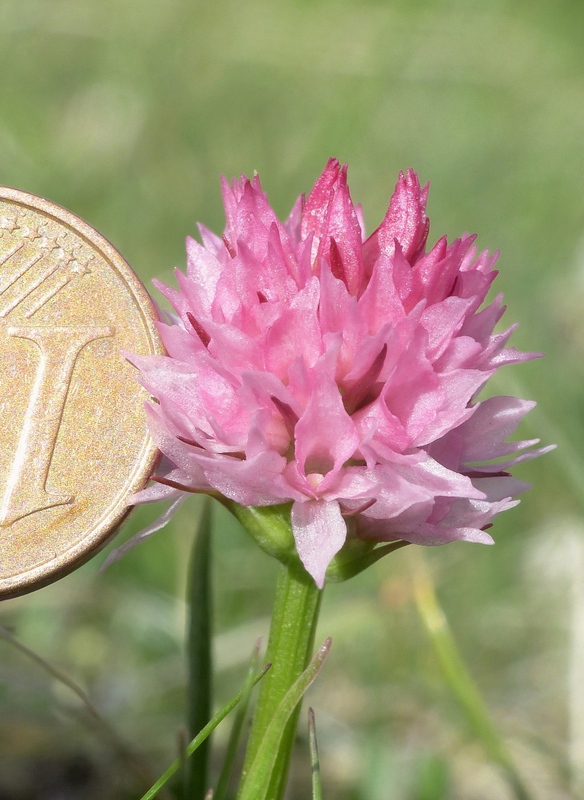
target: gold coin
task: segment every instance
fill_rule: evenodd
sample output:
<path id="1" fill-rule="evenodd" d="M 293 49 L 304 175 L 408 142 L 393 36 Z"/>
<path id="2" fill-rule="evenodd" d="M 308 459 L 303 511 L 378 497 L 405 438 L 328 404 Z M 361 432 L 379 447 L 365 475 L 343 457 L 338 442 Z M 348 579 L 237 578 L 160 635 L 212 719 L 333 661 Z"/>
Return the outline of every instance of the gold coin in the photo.
<path id="1" fill-rule="evenodd" d="M 119 253 L 97 231 L 71 213 L 48 201 L 0 186 L 0 599 L 21 594 L 51 582 L 78 566 L 103 547 L 129 513 L 128 498 L 146 483 L 156 460 L 156 452 L 148 433 L 143 405 L 147 395 L 137 382 L 135 370 L 123 357 L 122 351 L 145 354 L 164 352 L 155 325 L 156 313 L 143 285 Z"/>

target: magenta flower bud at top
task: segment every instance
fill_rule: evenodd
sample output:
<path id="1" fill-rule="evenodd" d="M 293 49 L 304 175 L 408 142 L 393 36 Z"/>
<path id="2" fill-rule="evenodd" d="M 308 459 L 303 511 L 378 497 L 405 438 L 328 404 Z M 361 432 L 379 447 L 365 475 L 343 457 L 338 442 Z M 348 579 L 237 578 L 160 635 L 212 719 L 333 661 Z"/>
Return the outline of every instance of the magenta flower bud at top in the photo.
<path id="1" fill-rule="evenodd" d="M 151 433 L 164 456 L 161 482 L 134 496 L 135 503 L 176 498 L 185 490 L 217 493 L 247 507 L 291 503 L 291 523 L 298 556 L 321 588 L 328 564 L 349 537 L 376 542 L 402 540 L 428 546 L 459 540 L 493 543 L 486 529 L 495 515 L 517 503 L 513 498 L 528 486 L 509 475 L 509 467 L 544 451 L 532 448 L 539 440 L 507 442 L 533 403 L 504 395 L 477 401 L 478 392 L 499 367 L 536 357 L 506 346 L 513 328 L 493 333 L 504 311 L 501 295 L 482 307 L 494 277 L 497 254 L 477 253 L 473 236 L 465 235 L 449 244 L 445 236 L 428 248 L 427 193 L 413 170 L 400 175 L 383 222 L 369 237 L 349 192 L 346 167 L 331 159 L 308 196 L 299 198 L 286 222 L 279 221 L 256 177 L 222 183 L 227 225 L 221 239 L 201 226 L 201 243 L 187 239 L 187 275 L 177 271 L 178 289 L 159 287 L 177 312 L 172 324 L 159 324 L 168 356 L 131 357 L 156 402 L 148 406 Z"/>

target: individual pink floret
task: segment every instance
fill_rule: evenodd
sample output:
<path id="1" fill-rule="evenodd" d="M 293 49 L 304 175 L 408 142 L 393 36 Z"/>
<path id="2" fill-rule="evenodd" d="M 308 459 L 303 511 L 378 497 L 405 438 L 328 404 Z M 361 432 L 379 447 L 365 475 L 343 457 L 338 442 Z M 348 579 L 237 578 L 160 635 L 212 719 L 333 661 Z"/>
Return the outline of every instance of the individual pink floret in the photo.
<path id="1" fill-rule="evenodd" d="M 177 271 L 178 290 L 159 285 L 177 313 L 176 323 L 159 325 L 168 356 L 133 356 L 131 360 L 141 370 L 143 384 L 158 402 L 148 405 L 152 436 L 165 457 L 162 477 L 173 485 L 159 483 L 134 496 L 137 503 L 181 496 L 177 484 L 191 491 L 215 492 L 249 507 L 291 502 L 291 519 L 298 555 L 320 588 L 324 583 L 327 566 L 349 536 L 376 541 L 404 540 L 429 546 L 459 540 L 492 543 L 486 529 L 494 515 L 517 504 L 513 498 L 527 487 L 508 473 L 510 466 L 544 451 L 531 448 L 537 441 L 506 442 L 532 404 L 509 396 L 476 401 L 479 391 L 500 366 L 536 357 L 505 346 L 511 332 L 493 333 L 504 310 L 500 296 L 479 311 L 492 284 L 497 254 L 477 253 L 472 235 L 448 243 L 445 237 L 428 250 L 427 186 L 421 189 L 416 172 L 401 174 L 383 222 L 367 239 L 347 185 L 347 168 L 331 158 L 308 198 L 300 197 L 286 223 L 278 220 L 257 178 L 222 183 L 227 222 L 222 239 L 201 227 L 202 244 L 187 239 L 187 275 Z"/>

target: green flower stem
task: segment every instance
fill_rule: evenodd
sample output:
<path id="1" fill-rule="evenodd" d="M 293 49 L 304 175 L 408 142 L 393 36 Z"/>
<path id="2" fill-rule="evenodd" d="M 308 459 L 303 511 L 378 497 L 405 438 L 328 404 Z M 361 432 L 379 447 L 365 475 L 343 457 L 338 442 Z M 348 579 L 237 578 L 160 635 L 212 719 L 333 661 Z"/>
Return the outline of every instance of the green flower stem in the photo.
<path id="1" fill-rule="evenodd" d="M 266 659 L 272 663 L 272 667 L 262 682 L 247 748 L 241 784 L 242 786 L 263 740 L 274 714 L 290 688 L 309 664 L 311 658 L 322 593 L 316 586 L 313 579 L 295 559 L 280 568 Z M 265 774 L 266 796 L 273 800 L 279 800 L 283 797 L 291 754 L 294 742 L 300 708 L 300 702 L 285 727 L 271 774 Z"/>

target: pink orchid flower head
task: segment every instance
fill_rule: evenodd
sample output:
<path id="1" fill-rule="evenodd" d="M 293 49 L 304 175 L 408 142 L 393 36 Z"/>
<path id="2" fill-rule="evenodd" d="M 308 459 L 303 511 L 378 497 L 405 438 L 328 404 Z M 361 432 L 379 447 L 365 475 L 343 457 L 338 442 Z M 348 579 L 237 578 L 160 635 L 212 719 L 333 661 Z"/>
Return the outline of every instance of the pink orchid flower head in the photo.
<path id="1" fill-rule="evenodd" d="M 159 324 L 168 356 L 132 356 L 144 385 L 157 401 L 147 406 L 151 433 L 164 456 L 157 484 L 135 495 L 134 503 L 179 498 L 185 491 L 210 492 L 249 507 L 291 503 L 290 517 L 297 554 L 320 588 L 329 563 L 350 537 L 372 542 L 406 541 L 430 546 L 458 540 L 493 543 L 486 529 L 496 514 L 517 504 L 515 496 L 528 486 L 509 475 L 509 467 L 544 451 L 533 447 L 539 440 L 507 442 L 533 403 L 504 395 L 477 401 L 477 394 L 499 367 L 536 357 L 506 346 L 513 327 L 497 334 L 493 331 L 504 310 L 501 296 L 482 306 L 494 278 L 497 254 L 477 253 L 473 236 L 465 235 L 449 244 L 445 236 L 428 248 L 427 186 L 422 188 L 414 171 L 400 175 L 386 214 L 378 228 L 367 238 L 359 208 L 354 205 L 347 184 L 347 168 L 331 158 L 308 196 L 299 198 L 285 223 L 277 219 L 257 176 L 222 183 L 227 225 L 221 238 L 200 226 L 201 242 L 187 239 L 187 274 L 177 271 L 178 289 L 158 286 L 177 312 L 171 324 Z"/>

